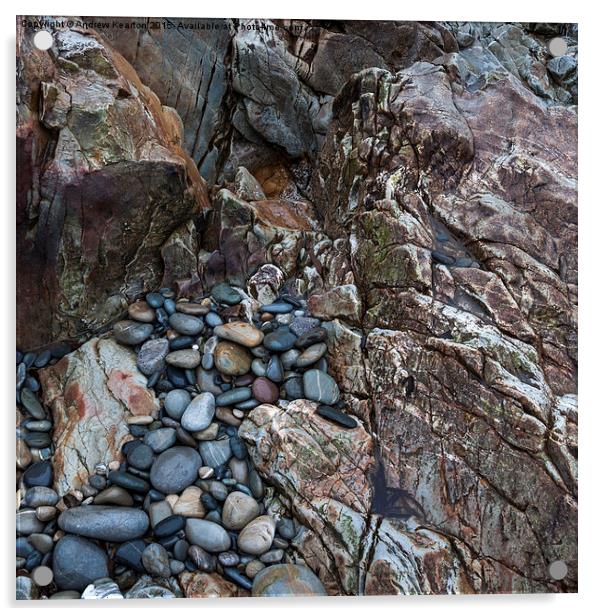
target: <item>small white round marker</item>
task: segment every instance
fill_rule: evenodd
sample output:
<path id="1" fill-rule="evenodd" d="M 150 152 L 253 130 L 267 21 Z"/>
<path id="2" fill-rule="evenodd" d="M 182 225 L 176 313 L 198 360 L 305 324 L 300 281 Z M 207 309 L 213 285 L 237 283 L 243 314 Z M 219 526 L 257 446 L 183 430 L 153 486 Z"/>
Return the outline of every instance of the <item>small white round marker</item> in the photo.
<path id="1" fill-rule="evenodd" d="M 562 56 L 566 54 L 568 50 L 568 46 L 566 40 L 561 37 L 555 37 L 548 42 L 548 47 L 549 51 L 552 56 L 557 57 Z"/>
<path id="2" fill-rule="evenodd" d="M 45 30 L 39 30 L 34 36 L 33 41 L 34 45 L 37 49 L 46 51 L 52 47 L 53 43 L 53 38 L 51 33 Z"/>

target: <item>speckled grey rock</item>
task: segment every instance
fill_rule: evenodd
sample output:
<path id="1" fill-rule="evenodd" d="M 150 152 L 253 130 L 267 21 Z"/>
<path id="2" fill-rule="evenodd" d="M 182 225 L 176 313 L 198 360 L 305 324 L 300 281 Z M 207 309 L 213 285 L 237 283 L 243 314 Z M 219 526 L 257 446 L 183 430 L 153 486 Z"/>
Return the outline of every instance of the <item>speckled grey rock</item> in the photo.
<path id="1" fill-rule="evenodd" d="M 231 540 L 227 531 L 221 526 L 213 522 L 202 519 L 189 518 L 186 522 L 186 538 L 191 544 L 199 546 L 205 550 L 215 553 L 226 551 L 230 548 Z"/>
<path id="2" fill-rule="evenodd" d="M 193 483 L 197 478 L 197 473 L 202 463 L 201 457 L 197 451 L 190 447 L 180 446 L 176 446 L 160 454 L 151 468 L 150 475 L 150 479 L 154 488 L 166 494 L 175 493 L 179 493 L 185 488 Z"/>
<path id="3" fill-rule="evenodd" d="M 75 590 L 82 591 L 94 580 L 108 576 L 108 556 L 104 550 L 87 539 L 72 535 L 67 535 L 58 541 L 53 553 L 53 563 L 54 581 L 61 590 Z"/>
<path id="4" fill-rule="evenodd" d="M 86 505 L 88 506 L 68 509 L 61 513 L 58 519 L 58 526 L 66 532 L 102 540 L 116 542 L 123 542 L 143 536 L 149 526 L 149 518 L 143 510 L 127 507 L 117 507 L 97 505 Z"/>

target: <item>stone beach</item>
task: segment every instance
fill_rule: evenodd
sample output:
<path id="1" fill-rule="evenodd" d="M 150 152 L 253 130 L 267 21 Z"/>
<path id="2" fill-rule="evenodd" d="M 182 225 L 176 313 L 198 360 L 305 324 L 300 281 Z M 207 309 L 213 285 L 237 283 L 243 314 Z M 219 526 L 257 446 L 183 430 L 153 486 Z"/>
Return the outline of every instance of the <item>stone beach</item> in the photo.
<path id="1" fill-rule="evenodd" d="M 53 488 L 52 439 L 33 441 L 26 432 L 22 441 L 35 451 L 47 448 L 46 459 L 23 465 L 23 503 L 18 515 L 17 558 L 26 572 L 43 563 L 53 566 L 54 580 L 51 585 L 57 598 L 64 592 L 82 593 L 82 598 L 133 596 L 129 572 L 172 581 L 134 594 L 172 593 L 182 575 L 198 572 L 221 577 L 241 595 L 252 592 L 254 576 L 293 558 L 288 548 L 301 527 L 288 512 L 269 513 L 265 486 L 255 470 L 244 441 L 239 438 L 238 429 L 247 414 L 264 403 L 284 405 L 299 397 L 337 405 L 340 393 L 324 362 L 315 367 L 327 350 L 322 323 L 284 300 L 257 306 L 251 323 L 219 314 L 222 310 L 250 300 L 246 293 L 222 282 L 197 301 L 176 300 L 169 319 L 160 317 L 167 301 L 174 297 L 172 289 L 162 289 L 130 304 L 127 321 L 116 322 L 110 335 L 136 355 L 135 364 L 160 402 L 158 415 L 133 415 L 126 420 L 131 439 L 124 440 L 119 457 L 89 474 L 75 490 L 59 495 Z M 307 570 L 290 566 L 286 577 L 262 582 L 258 596 L 269 596 L 282 586 L 284 594 L 295 592 L 296 584 L 307 593 L 323 594 L 319 582 L 306 587 Z M 23 410 L 31 416 L 22 425 L 47 436 L 53 425 L 34 392 L 21 389 Z M 316 412 L 342 427 L 356 427 L 356 420 L 346 414 L 343 402 L 338 407 Z M 274 320 L 274 315 L 292 315 L 287 325 Z M 114 559 L 116 577 L 108 579 L 110 559 Z M 264 370 L 252 370 L 252 362 L 261 360 Z M 48 357 L 38 368 L 58 358 Z M 298 389 L 285 385 L 298 380 Z M 300 297 L 296 306 L 306 305 Z"/>

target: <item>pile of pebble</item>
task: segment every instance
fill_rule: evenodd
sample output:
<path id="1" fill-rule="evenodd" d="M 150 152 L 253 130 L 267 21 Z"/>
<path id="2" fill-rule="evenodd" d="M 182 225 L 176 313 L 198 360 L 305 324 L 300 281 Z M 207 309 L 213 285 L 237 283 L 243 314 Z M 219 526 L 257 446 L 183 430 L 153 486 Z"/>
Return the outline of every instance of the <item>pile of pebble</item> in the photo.
<path id="1" fill-rule="evenodd" d="M 291 518 L 269 513 L 264 502 L 266 487 L 251 463 L 244 443 L 237 430 L 248 411 L 263 403 L 285 404 L 300 397 L 318 402 L 318 414 L 350 430 L 358 424 L 344 412 L 337 384 L 328 373 L 325 341 L 328 333 L 319 320 L 308 315 L 305 300 L 285 293 L 252 313 L 250 299 L 227 283 L 219 283 L 204 299 L 176 301 L 174 291 L 165 288 L 129 305 L 128 319 L 115 324 L 112 334 L 118 342 L 136 351 L 138 367 L 161 402 L 160 418 L 131 416 L 129 428 L 133 438 L 122 447 L 124 461 L 99 466 L 82 489 L 60 499 L 52 487 L 52 467 L 47 461 L 29 477 L 35 462 L 21 477 L 22 500 L 18 513 L 17 566 L 22 595 L 33 594 L 36 568 L 46 567 L 52 570 L 52 581 L 42 593 L 50 598 L 123 596 L 128 597 L 176 596 L 178 586 L 173 577 L 185 571 L 217 572 L 246 591 L 283 559 L 299 525 Z M 38 445 L 41 457 L 52 454 L 49 432 L 51 425 L 41 405 L 29 403 L 33 382 L 27 374 L 21 381 L 20 402 L 33 415 L 23 423 L 25 443 Z M 298 568 L 303 576 L 311 575 L 308 569 Z M 25 365 L 42 363 L 29 358 Z M 316 592 L 323 590 L 315 577 Z"/>

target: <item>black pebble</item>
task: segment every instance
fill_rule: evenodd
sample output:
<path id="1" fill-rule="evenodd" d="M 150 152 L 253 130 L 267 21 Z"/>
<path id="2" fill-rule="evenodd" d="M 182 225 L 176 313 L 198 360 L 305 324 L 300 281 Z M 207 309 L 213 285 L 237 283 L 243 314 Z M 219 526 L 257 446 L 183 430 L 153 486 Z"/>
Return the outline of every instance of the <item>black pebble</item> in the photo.
<path id="1" fill-rule="evenodd" d="M 163 519 L 154 528 L 154 535 L 157 537 L 168 537 L 175 534 L 184 528 L 185 520 L 181 515 L 172 515 Z"/>
<path id="2" fill-rule="evenodd" d="M 115 560 L 124 565 L 139 572 L 145 572 L 145 569 L 142 563 L 141 557 L 146 545 L 144 541 L 137 539 L 138 540 L 129 541 L 122 544 L 117 548 L 115 555 Z"/>
<path id="3" fill-rule="evenodd" d="M 456 262 L 454 258 L 444 253 L 437 251 L 432 251 L 432 257 L 435 262 L 446 265 L 450 265 Z"/>
<path id="4" fill-rule="evenodd" d="M 26 487 L 31 487 L 38 486 L 51 487 L 53 480 L 53 471 L 51 463 L 48 461 L 40 461 L 31 465 L 23 474 L 23 479 Z"/>
<path id="5" fill-rule="evenodd" d="M 337 410 L 330 406 L 320 405 L 317 410 L 317 414 L 341 426 L 352 429 L 357 427 L 357 423 L 355 419 Z"/>

